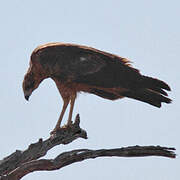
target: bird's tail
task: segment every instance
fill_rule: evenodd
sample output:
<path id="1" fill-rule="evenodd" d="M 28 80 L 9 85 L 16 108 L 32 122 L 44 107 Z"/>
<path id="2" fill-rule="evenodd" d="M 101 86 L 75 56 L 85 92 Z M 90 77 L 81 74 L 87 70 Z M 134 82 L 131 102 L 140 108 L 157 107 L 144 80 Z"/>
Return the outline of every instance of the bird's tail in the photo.
<path id="1" fill-rule="evenodd" d="M 132 98 L 137 100 L 142 101 L 157 107 L 161 107 L 161 103 L 171 103 L 172 100 L 164 96 L 168 96 L 167 92 L 165 90 L 169 91 L 171 90 L 169 86 L 164 82 L 160 80 L 153 78 L 145 76 L 142 76 L 142 83 L 141 81 L 142 86 L 140 88 L 132 90 L 132 89 L 128 91 L 121 93 L 120 94 L 126 97 Z"/>
<path id="2" fill-rule="evenodd" d="M 143 76 L 142 77 L 142 83 L 144 87 L 145 88 L 150 89 L 166 96 L 168 95 L 163 89 L 170 91 L 171 90 L 168 84 L 162 81 L 151 77 Z"/>
<path id="3" fill-rule="evenodd" d="M 154 91 L 147 89 L 140 89 L 142 90 L 132 91 L 127 91 L 120 94 L 126 97 L 132 98 L 140 101 L 145 102 L 152 105 L 160 108 L 162 102 L 167 103 L 171 103 L 171 99 L 168 98 Z"/>

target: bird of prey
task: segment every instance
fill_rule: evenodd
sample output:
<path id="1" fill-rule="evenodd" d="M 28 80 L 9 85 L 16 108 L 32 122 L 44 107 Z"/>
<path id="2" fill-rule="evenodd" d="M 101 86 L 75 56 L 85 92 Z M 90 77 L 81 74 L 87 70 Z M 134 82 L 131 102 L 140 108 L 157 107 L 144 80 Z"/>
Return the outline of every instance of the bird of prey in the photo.
<path id="1" fill-rule="evenodd" d="M 84 92 L 93 94 L 109 100 L 114 100 L 126 97 L 135 99 L 147 103 L 156 107 L 161 107 L 161 103 L 170 103 L 171 99 L 167 98 L 168 94 L 165 90 L 170 91 L 170 87 L 164 82 L 155 78 L 144 76 L 136 69 L 131 66 L 130 61 L 125 58 L 89 47 L 80 45 L 65 43 L 49 43 L 37 47 L 31 54 L 29 68 L 23 80 L 23 88 L 25 99 L 28 100 L 33 91 L 37 88 L 42 81 L 47 78 L 52 78 L 55 82 L 64 102 L 61 113 L 53 132 L 59 129 L 65 112 L 68 105 L 70 102 L 70 108 L 67 125 L 71 125 L 72 114 L 75 101 L 78 92 Z"/>

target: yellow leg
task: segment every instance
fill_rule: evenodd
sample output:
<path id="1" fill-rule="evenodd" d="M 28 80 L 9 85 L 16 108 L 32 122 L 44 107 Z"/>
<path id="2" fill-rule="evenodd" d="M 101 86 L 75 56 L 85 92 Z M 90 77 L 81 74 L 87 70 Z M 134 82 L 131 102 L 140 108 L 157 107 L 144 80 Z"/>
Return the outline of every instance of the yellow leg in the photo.
<path id="1" fill-rule="evenodd" d="M 76 94 L 73 94 L 71 97 L 70 104 L 70 108 L 68 120 L 67 125 L 71 125 L 72 123 L 72 117 L 74 105 L 76 97 Z"/>
<path id="2" fill-rule="evenodd" d="M 60 116 L 56 125 L 53 131 L 55 131 L 60 128 L 60 127 L 64 114 L 69 103 L 69 99 L 64 99 L 64 102 L 62 110 Z"/>

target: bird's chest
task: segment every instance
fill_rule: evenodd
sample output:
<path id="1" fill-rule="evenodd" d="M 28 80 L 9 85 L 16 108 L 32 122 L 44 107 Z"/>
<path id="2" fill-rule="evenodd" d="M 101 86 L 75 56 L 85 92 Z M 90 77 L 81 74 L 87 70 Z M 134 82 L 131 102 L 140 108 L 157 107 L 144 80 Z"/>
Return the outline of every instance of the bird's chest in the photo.
<path id="1" fill-rule="evenodd" d="M 74 85 L 71 81 L 67 82 L 69 81 L 64 81 L 60 80 L 62 81 L 55 79 L 54 80 L 59 91 L 62 97 L 64 98 L 72 96 L 72 95 L 77 93 L 76 87 Z"/>

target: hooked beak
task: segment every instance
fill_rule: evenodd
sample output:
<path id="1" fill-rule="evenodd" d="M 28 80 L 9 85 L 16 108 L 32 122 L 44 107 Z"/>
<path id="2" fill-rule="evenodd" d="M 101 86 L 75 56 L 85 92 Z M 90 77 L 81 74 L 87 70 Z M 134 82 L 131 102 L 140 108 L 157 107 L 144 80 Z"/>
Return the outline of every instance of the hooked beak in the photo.
<path id="1" fill-rule="evenodd" d="M 25 99 L 28 101 L 29 100 L 29 96 L 27 95 L 25 95 Z"/>

